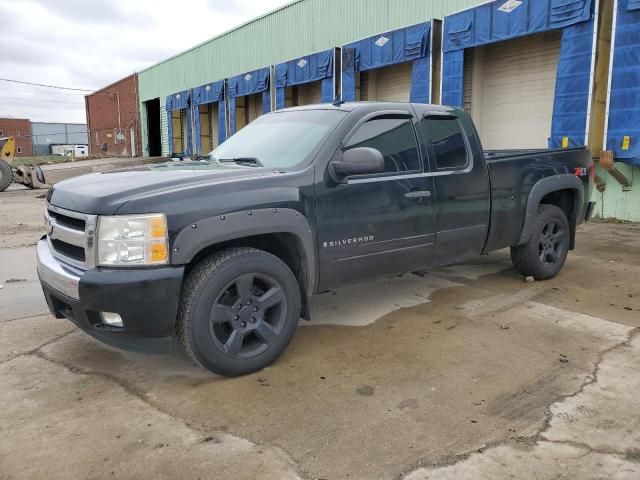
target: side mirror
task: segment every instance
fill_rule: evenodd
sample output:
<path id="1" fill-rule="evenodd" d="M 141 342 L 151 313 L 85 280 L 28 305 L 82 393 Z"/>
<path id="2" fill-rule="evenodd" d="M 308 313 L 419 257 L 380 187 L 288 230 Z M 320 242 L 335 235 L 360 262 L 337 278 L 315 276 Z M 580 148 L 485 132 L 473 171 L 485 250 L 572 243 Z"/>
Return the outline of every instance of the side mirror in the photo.
<path id="1" fill-rule="evenodd" d="M 340 160 L 333 161 L 330 165 L 336 177 L 343 178 L 355 175 L 370 175 L 384 172 L 384 156 L 379 150 L 367 147 L 359 147 L 344 151 Z"/>

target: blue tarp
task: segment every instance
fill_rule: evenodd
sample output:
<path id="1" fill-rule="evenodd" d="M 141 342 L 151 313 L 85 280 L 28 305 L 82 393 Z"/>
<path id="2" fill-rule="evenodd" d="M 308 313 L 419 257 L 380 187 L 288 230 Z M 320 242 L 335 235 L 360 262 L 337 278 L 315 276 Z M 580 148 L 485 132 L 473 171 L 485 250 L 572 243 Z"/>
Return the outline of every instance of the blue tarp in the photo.
<path id="1" fill-rule="evenodd" d="M 192 89 L 192 101 L 193 105 L 198 105 L 212 103 L 222 101 L 224 98 L 224 79 L 216 82 L 211 83 Z"/>
<path id="2" fill-rule="evenodd" d="M 269 89 L 270 71 L 269 67 L 264 68 L 233 77 L 228 80 L 230 135 L 236 134 L 236 98 L 253 94 L 262 93 L 263 113 L 271 112 L 271 102 Z"/>
<path id="3" fill-rule="evenodd" d="M 166 103 L 166 108 L 168 120 L 168 136 L 169 150 L 170 154 L 174 154 L 191 155 L 192 135 L 192 129 L 191 122 L 189 121 L 191 105 L 191 90 L 187 90 L 167 96 Z M 183 143 L 183 152 L 173 152 L 173 140 L 172 111 L 175 110 L 185 110 L 183 119 L 187 122 L 187 137 Z"/>
<path id="4" fill-rule="evenodd" d="M 585 145 L 589 104 L 589 96 L 591 84 L 592 58 L 594 26 L 592 20 L 567 27 L 563 30 L 559 60 L 557 68 L 556 85 L 552 119 L 551 134 L 549 141 L 549 148 L 576 147 Z"/>
<path id="5" fill-rule="evenodd" d="M 344 101 L 356 101 L 356 73 L 406 62 L 413 62 L 412 79 L 410 97 L 411 102 L 427 103 L 430 101 L 429 56 L 429 40 L 431 24 L 427 22 L 373 36 L 344 46 L 343 45 L 342 72 L 342 95 Z"/>
<path id="6" fill-rule="evenodd" d="M 613 67 L 609 109 L 607 143 L 606 148 L 614 152 L 616 160 L 640 166 L 640 0 L 618 0 L 618 7 L 613 60 Z"/>
<path id="7" fill-rule="evenodd" d="M 188 108 L 190 104 L 191 100 L 191 90 L 186 90 L 167 96 L 166 103 L 166 110 L 169 111 Z"/>
<path id="8" fill-rule="evenodd" d="M 226 140 L 226 122 L 224 98 L 224 79 L 192 89 L 192 103 L 194 111 L 193 116 L 196 154 L 203 154 L 209 152 L 203 152 L 200 137 L 201 130 L 199 110 L 198 106 L 203 104 L 218 103 L 218 143 L 221 144 Z"/>
<path id="9" fill-rule="evenodd" d="M 333 101 L 334 92 L 333 83 L 333 72 L 334 50 L 330 49 L 276 65 L 275 70 L 276 102 L 276 109 L 285 108 L 285 88 L 317 81 L 322 81 L 322 102 L 329 103 Z"/>
<path id="10" fill-rule="evenodd" d="M 631 11 L 640 10 L 640 0 L 628 0 L 626 8 L 627 11 Z"/>
<path id="11" fill-rule="evenodd" d="M 444 22 L 443 45 L 443 64 L 442 104 L 462 107 L 463 96 L 464 49 L 511 39 L 555 29 L 563 29 L 562 42 L 558 67 L 551 135 L 549 139 L 549 147 L 561 147 L 566 136 L 569 146 L 584 145 L 586 135 L 594 27 L 593 10 L 593 0 L 574 0 L 524 1 L 520 3 L 509 3 L 504 0 L 498 0 L 445 17 Z M 510 5 L 516 6 L 511 10 Z"/>
<path id="12" fill-rule="evenodd" d="M 505 7 L 506 0 L 497 0 L 445 17 L 444 25 L 443 51 L 448 52 L 496 42 L 513 38 L 565 27 L 590 20 L 592 9 L 592 0 L 525 0 L 517 7 L 509 12 L 500 9 Z"/>

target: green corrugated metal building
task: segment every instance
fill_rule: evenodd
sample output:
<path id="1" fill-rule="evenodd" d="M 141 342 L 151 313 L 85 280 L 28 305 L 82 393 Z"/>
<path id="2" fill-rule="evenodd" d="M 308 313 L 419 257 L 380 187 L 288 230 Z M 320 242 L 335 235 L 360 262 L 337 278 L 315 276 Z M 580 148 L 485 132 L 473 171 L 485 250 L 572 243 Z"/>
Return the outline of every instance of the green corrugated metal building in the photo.
<path id="1" fill-rule="evenodd" d="M 478 4 L 477 0 L 297 0 L 193 48 L 140 72 L 138 77 L 143 145 L 145 154 L 149 154 L 145 102 L 158 98 L 161 106 L 162 154 L 169 155 L 167 117 L 164 111 L 165 98 L 169 95 L 304 55 L 336 47 L 361 38 L 435 18 L 441 18 L 445 15 Z"/>
<path id="2" fill-rule="evenodd" d="M 244 119 L 236 125 L 240 127 L 257 115 L 271 102 L 271 106 L 291 106 L 292 92 L 273 99 L 275 88 L 269 85 L 269 91 L 232 100 L 231 113 L 228 95 L 232 79 L 262 75 L 265 70 L 289 60 L 343 46 L 368 36 L 386 43 L 392 39 L 377 36 L 383 33 L 426 22 L 484 3 L 479 0 L 297 0 L 144 70 L 138 76 L 143 149 L 145 155 L 168 155 L 186 148 L 204 140 L 201 131 L 210 130 L 206 142 L 215 147 L 216 127 L 222 140 L 228 133 L 230 120 L 235 124 L 236 108 L 244 109 Z M 513 94 L 507 103 L 520 102 L 522 97 L 512 86 L 529 82 L 526 111 L 550 120 L 558 52 L 560 48 L 560 35 L 551 32 L 544 37 L 538 36 L 469 49 L 464 56 L 464 106 L 472 115 L 487 145 L 509 138 L 514 143 L 523 147 L 525 141 L 542 143 L 528 146 L 541 149 L 550 126 L 531 124 L 539 130 L 537 139 L 534 128 L 521 128 L 522 137 L 504 134 L 497 119 L 508 125 L 510 120 L 498 108 L 488 109 L 487 105 L 505 104 L 504 95 Z M 407 95 L 407 78 L 411 78 L 411 61 L 359 78 L 355 82 L 355 99 L 399 100 Z M 598 169 L 605 192 L 595 192 L 599 216 L 640 221 L 640 191 L 637 186 L 623 188 L 604 169 Z M 609 6 L 599 19 L 598 50 L 603 58 L 611 43 L 612 10 Z M 606 83 L 599 79 L 594 93 L 594 106 L 603 109 Z M 619 169 L 630 181 L 638 180 L 640 168 L 621 164 Z M 430 49 L 440 57 L 439 33 L 432 21 Z M 316 90 L 296 93 L 310 103 L 315 103 L 321 96 L 319 81 Z M 219 99 L 191 99 L 199 87 L 200 96 L 219 91 L 221 82 L 224 90 Z M 430 58 L 430 77 L 435 81 L 439 76 L 440 58 Z M 429 100 L 439 102 L 437 86 L 431 86 Z M 607 60 L 602 60 L 602 71 L 592 70 L 595 75 L 606 74 Z M 592 121 L 594 131 L 599 138 L 603 128 Z M 608 1 L 594 0 L 594 5 L 610 5 Z M 148 124 L 154 132 L 151 149 Z M 334 61 L 335 77 L 339 76 L 336 56 Z M 597 153 L 601 147 L 590 143 L 591 147 Z M 193 100 L 195 108 L 184 108 Z M 327 96 L 323 85 L 322 98 Z M 509 144 L 499 148 L 514 148 Z M 225 110 L 232 118 L 225 118 Z M 345 59 L 343 50 L 340 61 Z"/>

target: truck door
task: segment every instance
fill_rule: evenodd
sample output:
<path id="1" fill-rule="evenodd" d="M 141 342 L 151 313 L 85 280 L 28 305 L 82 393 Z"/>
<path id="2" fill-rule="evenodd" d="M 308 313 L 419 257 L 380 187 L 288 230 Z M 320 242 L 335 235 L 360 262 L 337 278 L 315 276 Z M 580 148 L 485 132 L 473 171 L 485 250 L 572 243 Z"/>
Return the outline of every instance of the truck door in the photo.
<path id="1" fill-rule="evenodd" d="M 367 116 L 357 124 L 345 138 L 336 156 L 351 148 L 370 147 L 378 150 L 384 155 L 384 172 L 374 175 L 359 175 L 346 178 L 341 183 L 333 182 L 327 174 L 325 183 L 317 186 L 316 192 L 320 269 L 320 289 L 326 289 L 381 275 L 403 273 L 431 266 L 435 237 L 435 218 L 433 188 L 433 179 L 425 174 L 425 162 L 416 135 L 416 118 L 408 106 L 406 111 L 380 112 Z"/>
<path id="2" fill-rule="evenodd" d="M 476 257 L 482 253 L 487 237 L 490 214 L 490 183 L 483 154 L 473 125 L 468 116 L 461 117 L 454 113 L 449 114 L 443 113 L 431 114 L 426 110 L 421 120 L 419 131 L 426 141 L 435 185 L 437 234 L 434 265 L 445 265 Z"/>

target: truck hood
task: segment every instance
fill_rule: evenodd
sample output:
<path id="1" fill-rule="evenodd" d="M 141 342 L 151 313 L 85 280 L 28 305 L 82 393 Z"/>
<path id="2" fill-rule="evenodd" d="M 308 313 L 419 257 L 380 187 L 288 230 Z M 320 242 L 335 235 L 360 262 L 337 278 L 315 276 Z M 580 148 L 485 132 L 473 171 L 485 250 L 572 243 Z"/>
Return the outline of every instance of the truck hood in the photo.
<path id="1" fill-rule="evenodd" d="M 51 204 L 61 208 L 88 214 L 109 215 L 113 214 L 128 201 L 136 197 L 164 192 L 170 192 L 198 185 L 212 185 L 241 180 L 272 176 L 279 173 L 268 169 L 203 161 L 181 161 L 142 166 L 84 175 L 63 181 L 54 185 L 47 194 L 47 199 Z"/>

